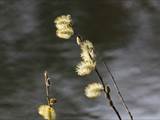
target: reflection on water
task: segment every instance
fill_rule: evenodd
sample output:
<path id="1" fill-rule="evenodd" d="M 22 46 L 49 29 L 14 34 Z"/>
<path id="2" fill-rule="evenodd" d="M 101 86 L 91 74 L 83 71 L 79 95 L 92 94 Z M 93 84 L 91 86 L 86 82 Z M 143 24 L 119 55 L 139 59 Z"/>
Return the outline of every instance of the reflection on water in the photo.
<path id="1" fill-rule="evenodd" d="M 41 81 L 42 77 L 42 73 L 45 69 L 49 70 L 52 79 L 54 84 L 53 93 L 57 98 L 58 102 L 56 106 L 58 119 L 63 120 L 91 120 L 98 119 L 102 120 L 111 119 L 116 119 L 116 117 L 111 109 L 107 107 L 103 97 L 92 101 L 85 98 L 83 94 L 83 89 L 87 83 L 98 78 L 95 74 L 86 78 L 80 78 L 75 75 L 73 68 L 79 60 L 79 52 L 74 42 L 74 39 L 67 41 L 58 40 L 58 39 L 55 35 L 55 28 L 53 24 L 53 20 L 57 15 L 66 14 L 71 14 L 74 20 L 74 27 L 83 36 L 93 41 L 96 46 L 98 57 L 104 58 L 105 60 L 112 69 L 117 79 L 117 81 L 129 107 L 136 119 L 159 119 L 160 108 L 159 98 L 160 84 L 159 80 L 160 76 L 160 68 L 158 67 L 160 64 L 159 46 L 160 42 L 159 38 L 160 26 L 160 0 L 136 0 L 114 1 L 110 0 L 92 1 L 88 2 L 71 0 L 71 1 L 61 0 L 63 1 L 35 0 L 18 0 L 14 1 L 10 0 L 0 0 L 0 13 L 1 17 L 0 22 L 1 36 L 0 53 L 0 97 L 1 95 L 0 104 L 0 120 L 25 120 L 41 119 L 37 114 L 37 108 L 39 104 L 45 102 L 43 86 Z M 113 97 L 119 110 L 123 116 L 123 118 L 128 118 L 128 117 L 121 105 L 114 90 L 113 91 Z M 102 72 L 105 79 L 110 81 L 110 78 L 101 64 L 99 64 L 99 68 Z"/>

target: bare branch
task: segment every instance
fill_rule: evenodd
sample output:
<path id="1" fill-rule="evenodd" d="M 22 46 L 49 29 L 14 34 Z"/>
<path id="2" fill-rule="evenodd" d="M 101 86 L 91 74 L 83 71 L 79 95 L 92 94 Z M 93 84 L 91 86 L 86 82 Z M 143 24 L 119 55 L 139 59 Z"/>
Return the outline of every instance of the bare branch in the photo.
<path id="1" fill-rule="evenodd" d="M 130 111 L 129 110 L 129 109 L 126 103 L 125 102 L 125 101 L 120 91 L 115 79 L 110 69 L 104 61 L 103 62 L 107 70 L 111 76 L 112 80 L 114 84 L 114 88 L 115 87 L 120 98 L 123 104 L 123 105 L 128 113 L 130 117 L 131 120 L 133 120 L 133 117 Z"/>

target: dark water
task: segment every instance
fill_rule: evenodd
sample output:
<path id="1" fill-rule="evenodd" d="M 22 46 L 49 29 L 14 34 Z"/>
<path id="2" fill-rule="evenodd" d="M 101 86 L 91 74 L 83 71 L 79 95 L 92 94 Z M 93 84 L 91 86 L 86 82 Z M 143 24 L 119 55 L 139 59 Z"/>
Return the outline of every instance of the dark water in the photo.
<path id="1" fill-rule="evenodd" d="M 79 52 L 73 38 L 67 41 L 60 40 L 56 36 L 53 21 L 56 16 L 63 14 L 71 14 L 74 22 L 74 28 L 85 38 L 91 40 L 95 45 L 98 58 L 104 58 L 107 63 L 111 68 L 116 78 L 121 91 L 126 101 L 136 120 L 160 120 L 160 62 L 160 0 L 94 0 L 90 1 L 74 0 L 0 0 L 0 85 L 0 120 L 42 120 L 37 113 L 37 107 L 41 104 L 45 104 L 45 94 L 42 81 L 42 73 L 46 68 L 49 72 L 53 84 L 52 95 L 58 99 L 58 102 L 55 107 L 57 112 L 57 120 L 104 120 L 117 119 L 110 107 L 104 101 L 103 96 L 95 100 L 86 99 L 83 93 L 83 90 L 87 83 L 94 81 L 98 79 L 94 72 L 90 77 L 83 78 L 77 77 L 74 71 L 74 67 L 79 61 Z M 114 89 L 113 92 L 113 99 L 123 118 L 128 120 L 128 117 L 119 100 Z M 111 85 L 113 85 L 108 74 L 99 60 L 98 67 L 103 75 L 104 79 L 108 80 Z"/>

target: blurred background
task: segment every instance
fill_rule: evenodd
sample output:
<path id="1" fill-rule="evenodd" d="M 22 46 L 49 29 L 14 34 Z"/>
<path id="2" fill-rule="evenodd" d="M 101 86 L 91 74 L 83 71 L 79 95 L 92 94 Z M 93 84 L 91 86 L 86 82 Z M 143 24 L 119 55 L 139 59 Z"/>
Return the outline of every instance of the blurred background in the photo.
<path id="1" fill-rule="evenodd" d="M 73 37 L 69 40 L 64 40 L 57 38 L 55 33 L 56 29 L 53 22 L 56 17 L 63 14 L 71 14 L 75 30 L 79 32 L 83 37 L 83 38 L 91 40 L 94 44 L 96 49 L 98 64 L 98 68 L 106 82 L 113 86 L 111 79 L 100 59 L 104 59 L 105 61 L 110 67 L 117 81 L 117 83 L 129 108 L 136 120 L 160 120 L 160 66 L 160 0 L 90 0 L 86 1 L 80 0 L 0 0 L 0 115 L 0 120 L 42 120 L 42 119 L 37 112 L 38 105 L 46 103 L 43 79 L 43 71 L 48 69 L 52 84 L 51 95 L 56 97 L 58 101 L 55 107 L 57 114 L 57 120 L 116 120 L 117 118 L 113 111 L 105 101 L 103 96 L 93 100 L 87 99 L 84 95 L 84 89 L 88 82 L 89 83 L 98 80 L 98 78 L 94 72 L 90 76 L 79 78 L 75 73 L 75 65 L 80 61 L 79 50 L 75 42 L 75 37 Z M 130 120 L 120 101 L 116 93 L 115 89 L 112 89 L 113 100 L 122 116 L 125 120 Z"/>

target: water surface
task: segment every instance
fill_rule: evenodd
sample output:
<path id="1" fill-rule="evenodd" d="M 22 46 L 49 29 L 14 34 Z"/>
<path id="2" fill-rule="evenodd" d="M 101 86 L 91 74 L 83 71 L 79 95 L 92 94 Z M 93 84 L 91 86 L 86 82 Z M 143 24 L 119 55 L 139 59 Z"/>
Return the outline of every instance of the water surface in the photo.
<path id="1" fill-rule="evenodd" d="M 86 39 L 90 39 L 94 44 L 96 49 L 98 60 L 98 67 L 104 79 L 109 82 L 112 87 L 113 85 L 109 76 L 100 60 L 103 58 L 111 68 L 113 73 L 115 76 L 120 89 L 132 113 L 136 120 L 156 120 L 160 119 L 160 101 L 159 103 L 160 95 L 159 93 L 160 89 L 160 46 L 160 34 L 160 0 L 125 0 L 121 1 L 117 0 L 104 0 L 98 1 L 94 0 L 90 1 L 70 0 L 71 1 L 61 0 L 6 0 L 1 0 L 0 3 L 0 40 L 0 98 L 0 106 L 1 120 L 42 120 L 37 113 L 37 107 L 41 104 L 45 104 L 45 93 L 43 88 L 42 75 L 43 71 L 47 69 L 53 83 L 52 95 L 56 97 L 58 101 L 55 107 L 57 112 L 57 120 L 96 120 L 117 119 L 113 111 L 105 102 L 102 95 L 100 98 L 94 100 L 90 100 L 85 97 L 83 91 L 84 87 L 89 83 L 98 79 L 95 73 L 87 77 L 83 78 L 77 76 L 74 71 L 75 65 L 80 61 L 79 54 L 79 50 L 76 45 L 74 37 L 69 40 L 64 41 L 56 37 L 55 32 L 55 27 L 53 21 L 56 16 L 63 14 L 71 14 L 74 22 L 74 28 Z M 118 98 L 115 90 L 113 89 L 112 95 L 116 105 L 121 114 L 124 119 L 128 120 L 128 117 Z"/>

